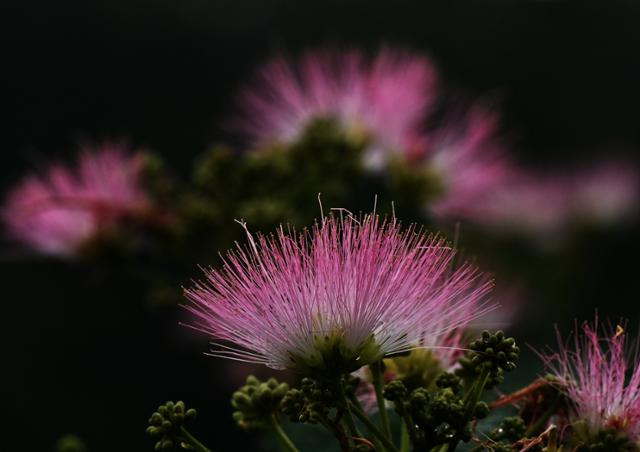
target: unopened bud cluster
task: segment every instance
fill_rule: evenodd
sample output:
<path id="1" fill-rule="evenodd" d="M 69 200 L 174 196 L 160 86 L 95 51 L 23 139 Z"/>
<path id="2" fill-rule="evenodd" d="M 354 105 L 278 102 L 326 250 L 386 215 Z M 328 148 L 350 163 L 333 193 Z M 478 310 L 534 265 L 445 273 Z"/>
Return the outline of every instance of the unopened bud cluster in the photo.
<path id="1" fill-rule="evenodd" d="M 455 372 L 460 376 L 468 380 L 473 379 L 480 375 L 486 373 L 486 378 L 485 389 L 490 389 L 500 384 L 504 381 L 504 372 L 508 372 L 515 369 L 520 350 L 513 338 L 507 338 L 501 330 L 493 334 L 485 330 L 479 339 L 472 342 L 469 347 L 471 351 L 464 357 L 460 361 L 460 368 Z"/>
<path id="2" fill-rule="evenodd" d="M 289 389 L 288 383 L 279 383 L 276 379 L 272 378 L 263 383 L 254 376 L 249 376 L 243 386 L 232 395 L 231 403 L 234 410 L 233 417 L 237 424 L 243 429 L 264 428 L 268 426 L 270 421 L 271 416 L 277 413 L 281 402 Z"/>
<path id="3" fill-rule="evenodd" d="M 181 429 L 186 422 L 195 420 L 196 412 L 194 409 L 186 409 L 184 402 L 180 401 L 176 402 L 169 401 L 158 407 L 157 411 L 152 414 L 148 421 L 149 425 L 146 430 L 147 434 L 156 439 L 155 448 L 156 451 L 164 451 L 173 449 L 177 442 L 179 442 L 182 435 Z"/>

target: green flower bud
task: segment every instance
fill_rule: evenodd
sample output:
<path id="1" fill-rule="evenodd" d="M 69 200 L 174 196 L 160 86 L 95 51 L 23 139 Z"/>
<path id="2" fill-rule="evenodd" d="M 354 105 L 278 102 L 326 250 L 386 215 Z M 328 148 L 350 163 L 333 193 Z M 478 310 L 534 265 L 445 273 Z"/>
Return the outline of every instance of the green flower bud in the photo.
<path id="1" fill-rule="evenodd" d="M 408 395 L 408 391 L 406 387 L 402 381 L 398 380 L 395 380 L 390 382 L 384 387 L 383 392 L 383 396 L 388 400 L 395 402 L 399 402 L 405 399 Z"/>
<path id="2" fill-rule="evenodd" d="M 289 386 L 285 383 L 278 383 L 277 379 L 271 378 L 263 383 L 254 376 L 248 376 L 245 385 L 232 395 L 231 404 L 234 409 L 233 418 L 240 427 L 245 429 L 264 428 L 270 424 L 270 419 L 272 415 L 278 412 L 282 401 L 289 390 Z"/>
<path id="3" fill-rule="evenodd" d="M 181 429 L 183 427 L 185 420 L 193 420 L 196 416 L 196 412 L 193 408 L 185 411 L 185 404 L 181 400 L 175 403 L 170 401 L 165 404 L 158 407 L 157 411 L 152 414 L 148 421 L 149 425 L 146 430 L 147 434 L 156 440 L 154 449 L 158 451 L 172 450 L 175 444 L 181 442 L 180 438 L 182 434 Z"/>

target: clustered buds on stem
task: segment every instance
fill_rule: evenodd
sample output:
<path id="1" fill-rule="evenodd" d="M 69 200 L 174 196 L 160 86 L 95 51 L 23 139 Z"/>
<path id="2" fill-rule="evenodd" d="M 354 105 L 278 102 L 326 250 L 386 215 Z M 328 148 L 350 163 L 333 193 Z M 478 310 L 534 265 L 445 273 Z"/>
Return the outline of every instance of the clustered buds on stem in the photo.
<path id="1" fill-rule="evenodd" d="M 185 437 L 184 424 L 195 419 L 196 415 L 196 410 L 192 408 L 186 409 L 184 402 L 180 401 L 176 402 L 168 401 L 167 403 L 159 406 L 156 412 L 152 414 L 148 421 L 149 425 L 146 430 L 147 434 L 157 440 L 155 444 L 155 451 L 161 451 L 172 450 L 177 443 L 188 442 L 190 441 Z"/>
<path id="2" fill-rule="evenodd" d="M 347 373 L 335 379 L 319 376 L 302 378 L 298 387 L 291 387 L 272 378 L 264 382 L 252 377 L 232 396 L 233 416 L 242 429 L 269 428 L 276 433 L 281 444 L 287 452 L 297 452 L 296 448 L 278 423 L 284 418 L 296 423 L 318 424 L 326 428 L 337 438 L 341 450 L 352 452 L 370 450 L 394 452 L 399 450 L 454 451 L 459 442 L 474 442 L 473 451 L 511 452 L 516 451 L 536 451 L 559 452 L 566 446 L 577 452 L 639 452 L 639 446 L 632 434 L 635 430 L 635 398 L 623 391 L 624 411 L 612 412 L 608 415 L 576 411 L 578 395 L 592 391 L 585 380 L 569 380 L 577 375 L 584 379 L 588 372 L 597 372 L 596 376 L 603 382 L 619 378 L 620 388 L 631 392 L 635 380 L 622 379 L 623 359 L 623 329 L 619 327 L 613 336 L 607 339 L 611 355 L 605 354 L 593 328 L 585 326 L 586 335 L 584 339 L 587 355 L 569 355 L 565 348 L 551 358 L 556 360 L 568 355 L 575 361 L 563 369 L 583 374 L 558 374 L 538 379 L 528 386 L 488 404 L 481 400 L 484 391 L 501 383 L 504 373 L 515 369 L 520 352 L 514 340 L 500 331 L 492 333 L 486 331 L 470 344 L 468 353 L 460 359 L 459 366 L 455 372 L 440 371 L 428 386 L 418 387 L 409 386 L 400 378 L 391 378 L 383 387 L 379 376 L 373 382 L 381 385 L 382 409 L 392 408 L 403 423 L 403 443 L 400 449 L 395 446 L 393 436 L 386 432 L 382 415 L 380 428 L 373 422 L 362 408 L 357 396 L 360 379 Z M 196 415 L 193 410 L 185 410 L 183 402 L 168 403 L 151 416 L 148 433 L 158 438 L 156 450 L 169 450 L 177 441 L 186 440 L 188 445 L 199 444 L 183 427 L 184 421 Z M 520 405 L 520 415 L 503 418 L 499 426 L 483 433 L 478 433 L 479 421 L 487 417 L 492 409 L 516 403 Z M 612 365 L 611 375 L 603 370 Z M 616 400 L 607 400 L 613 407 Z M 378 371 L 385 367 L 377 364 Z M 582 361 L 588 357 L 592 362 Z"/>
<path id="3" fill-rule="evenodd" d="M 265 428 L 271 425 L 271 416 L 277 414 L 281 402 L 289 390 L 288 384 L 284 383 L 279 383 L 275 378 L 271 378 L 265 382 L 262 382 L 253 376 L 248 376 L 245 385 L 233 393 L 231 403 L 234 410 L 233 417 L 239 427 L 244 429 Z"/>
<path id="4" fill-rule="evenodd" d="M 483 388 L 490 389 L 502 383 L 504 379 L 504 372 L 508 372 L 514 370 L 516 366 L 515 361 L 519 358 L 520 349 L 516 346 L 514 338 L 506 338 L 502 331 L 498 331 L 494 334 L 484 331 L 481 337 L 470 344 L 470 350 L 465 357 L 460 360 L 461 367 L 456 371 L 456 374 L 466 379 L 472 379 L 483 374 L 486 380 Z"/>

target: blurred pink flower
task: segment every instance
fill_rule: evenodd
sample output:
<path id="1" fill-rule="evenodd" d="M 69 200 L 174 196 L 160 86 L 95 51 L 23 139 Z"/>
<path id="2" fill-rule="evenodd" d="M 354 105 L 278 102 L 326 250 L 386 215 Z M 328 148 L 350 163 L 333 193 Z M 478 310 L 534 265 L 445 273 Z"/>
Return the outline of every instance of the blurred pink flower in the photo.
<path id="1" fill-rule="evenodd" d="M 516 171 L 498 137 L 498 118 L 496 114 L 476 104 L 464 114 L 452 114 L 440 127 L 427 134 L 425 164 L 429 171 L 433 173 L 439 182 L 441 194 L 439 198 L 428 207 L 436 217 L 444 219 L 462 219 L 473 218 L 482 214 L 483 205 L 503 190 Z"/>
<path id="2" fill-rule="evenodd" d="M 614 332 L 612 328 L 600 328 L 597 317 L 593 325 L 585 323 L 582 327 L 582 334 L 576 330 L 572 346 L 564 343 L 558 332 L 559 351 L 543 356 L 549 370 L 558 380 L 559 386 L 567 395 L 573 403 L 572 421 L 584 420 L 594 433 L 601 429 L 614 428 L 626 433 L 633 442 L 640 442 L 640 370 L 637 357 L 626 345 L 626 335 L 622 327 L 618 326 Z"/>
<path id="3" fill-rule="evenodd" d="M 484 200 L 482 204 L 476 206 L 476 210 L 470 218 L 477 223 L 497 231 L 508 230 L 529 232 L 542 237 L 559 237 L 572 217 L 571 203 L 571 194 L 568 188 L 568 176 L 557 177 L 541 176 L 536 177 L 532 174 L 522 173 L 518 177 L 513 179 L 492 193 L 492 196 Z"/>
<path id="4" fill-rule="evenodd" d="M 281 57 L 270 60 L 259 72 L 256 81 L 245 88 L 240 97 L 242 115 L 235 123 L 236 128 L 249 136 L 258 145 L 273 142 L 290 142 L 297 139 L 313 119 L 327 117 L 336 120 L 348 135 L 365 136 L 370 142 L 367 157 L 374 161 L 384 161 L 388 152 L 412 152 L 417 139 L 421 134 L 427 112 L 435 98 L 436 75 L 428 58 L 405 51 L 385 48 L 370 60 L 359 51 L 323 51 L 309 52 L 293 64 Z"/>
<path id="5" fill-rule="evenodd" d="M 347 373 L 389 355 L 429 345 L 434 338 L 448 334 L 460 325 L 487 312 L 493 306 L 485 299 L 492 285 L 473 265 L 465 264 L 451 272 L 450 264 L 455 251 L 442 240 L 428 235 L 412 226 L 403 231 L 396 221 L 380 221 L 377 216 L 366 216 L 359 219 L 348 217 L 342 221 L 330 216 L 310 231 L 297 234 L 285 232 L 282 228 L 270 237 L 248 235 L 249 246 L 228 254 L 222 270 L 211 269 L 205 272 L 206 279 L 185 292 L 191 303 L 189 308 L 195 316 L 195 328 L 210 334 L 218 347 L 211 355 L 249 362 L 261 363 L 274 368 L 315 368 L 324 366 L 326 355 L 341 349 Z"/>
<path id="6" fill-rule="evenodd" d="M 640 174 L 636 165 L 631 162 L 619 160 L 602 162 L 598 165 L 578 173 L 574 180 L 572 190 L 572 199 L 576 217 L 589 221 L 605 223 L 617 221 L 638 213 L 640 197 Z"/>
<path id="7" fill-rule="evenodd" d="M 505 229 L 529 232 L 541 237 L 561 237 L 568 229 L 577 224 L 584 223 L 610 224 L 630 218 L 638 212 L 640 176 L 633 164 L 616 161 L 599 163 L 588 169 L 549 173 L 520 173 L 519 177 L 514 177 L 493 193 L 491 197 L 483 201 L 469 217 L 478 223 L 498 230 Z"/>
<path id="8" fill-rule="evenodd" d="M 119 146 L 108 144 L 96 149 L 87 149 L 80 154 L 77 167 L 70 168 L 57 164 L 53 165 L 42 175 L 29 175 L 9 193 L 2 212 L 2 217 L 11 237 L 42 253 L 64 256 L 73 255 L 79 247 L 102 231 L 113 228 L 121 219 L 146 208 L 148 201 L 139 179 L 140 159 L 130 156 Z"/>

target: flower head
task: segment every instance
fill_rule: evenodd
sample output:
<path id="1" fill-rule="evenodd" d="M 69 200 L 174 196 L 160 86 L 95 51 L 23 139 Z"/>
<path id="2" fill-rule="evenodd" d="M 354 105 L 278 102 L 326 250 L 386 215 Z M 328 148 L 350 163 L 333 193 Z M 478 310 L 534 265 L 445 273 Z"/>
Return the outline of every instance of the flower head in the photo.
<path id="1" fill-rule="evenodd" d="M 471 219 L 484 215 L 483 204 L 492 199 L 496 193 L 504 189 L 505 185 L 513 176 L 515 168 L 507 157 L 504 149 L 497 136 L 498 119 L 495 113 L 476 105 L 463 115 L 450 114 L 456 118 L 445 120 L 444 124 L 429 134 L 426 148 L 425 163 L 430 171 L 436 176 L 440 186 L 440 197 L 429 208 L 437 217 Z"/>
<path id="2" fill-rule="evenodd" d="M 350 216 L 342 220 L 330 217 L 306 232 L 297 233 L 280 228 L 274 235 L 254 237 L 248 234 L 249 245 L 227 254 L 223 268 L 206 270 L 206 279 L 185 292 L 191 303 L 189 308 L 196 318 L 194 327 L 210 334 L 218 347 L 211 355 L 265 364 L 274 368 L 292 368 L 315 371 L 329 368 L 346 373 L 390 355 L 430 344 L 433 337 L 445 335 L 470 319 L 481 315 L 492 307 L 485 299 L 492 284 L 472 264 L 465 264 L 455 270 L 451 268 L 454 251 L 440 238 L 428 235 L 412 226 L 403 230 L 397 222 L 381 220 L 376 216 L 368 215 L 358 219 Z"/>
<path id="3" fill-rule="evenodd" d="M 371 60 L 358 51 L 339 52 L 331 51 L 309 52 L 293 64 L 282 58 L 277 58 L 265 64 L 259 72 L 256 82 L 245 89 L 239 98 L 243 114 L 236 122 L 237 128 L 251 137 L 256 145 L 274 142 L 290 142 L 298 139 L 312 120 L 320 118 L 333 118 L 348 136 L 363 137 L 369 142 L 368 157 L 372 159 L 384 159 L 384 155 L 390 151 L 409 152 L 420 134 L 426 114 L 435 97 L 435 73 L 428 59 L 404 51 L 384 49 Z"/>
<path id="4" fill-rule="evenodd" d="M 67 256 L 75 253 L 80 246 L 100 232 L 113 227 L 126 217 L 144 208 L 149 202 L 140 182 L 140 161 L 137 157 L 128 155 L 122 148 L 112 145 L 105 145 L 97 149 L 86 150 L 80 154 L 76 168 L 70 168 L 57 164 L 53 165 L 42 175 L 30 175 L 10 192 L 2 212 L 2 217 L 11 236 L 16 239 L 43 253 Z"/>
<path id="5" fill-rule="evenodd" d="M 572 182 L 573 202 L 576 217 L 589 221 L 605 223 L 613 222 L 628 218 L 638 213 L 640 186 L 640 175 L 635 162 L 620 160 L 601 161 L 596 165 L 578 172 Z"/>
<path id="6" fill-rule="evenodd" d="M 520 230 L 532 233 L 545 238 L 557 238 L 563 235 L 573 226 L 582 223 L 610 224 L 630 218 L 638 211 L 638 201 L 640 185 L 640 178 L 637 170 L 631 162 L 615 161 L 605 161 L 587 168 L 550 172 L 514 172 L 512 177 L 486 197 L 483 203 L 477 206 L 477 214 L 472 217 L 479 224 L 497 229 Z"/>
<path id="7" fill-rule="evenodd" d="M 572 345 L 564 345 L 558 332 L 559 352 L 544 356 L 548 369 L 558 379 L 561 388 L 573 403 L 572 420 L 577 421 L 584 421 L 593 433 L 606 429 L 615 429 L 627 435 L 634 442 L 640 441 L 640 369 L 636 357 L 630 354 L 631 350 L 626 345 L 626 335 L 623 328 L 619 325 L 614 332 L 611 328 L 599 328 L 597 318 L 593 325 L 585 323 L 582 327 L 582 335 L 577 332 Z"/>

